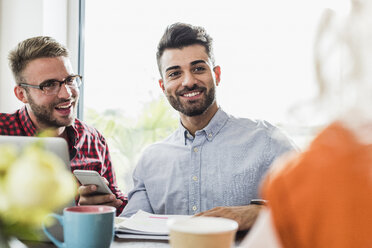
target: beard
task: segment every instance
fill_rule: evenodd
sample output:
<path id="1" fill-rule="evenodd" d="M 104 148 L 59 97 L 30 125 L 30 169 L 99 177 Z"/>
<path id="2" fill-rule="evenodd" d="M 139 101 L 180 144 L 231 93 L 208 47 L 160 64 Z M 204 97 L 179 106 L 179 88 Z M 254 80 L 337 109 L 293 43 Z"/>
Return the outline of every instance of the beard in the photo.
<path id="1" fill-rule="evenodd" d="M 166 94 L 166 96 L 169 102 L 174 109 L 180 112 L 185 115 L 190 117 L 200 115 L 204 113 L 213 103 L 215 100 L 215 86 L 212 87 L 209 91 L 204 87 L 200 87 L 196 85 L 195 85 L 191 88 L 187 88 L 187 86 L 184 90 L 177 92 L 176 93 L 176 97 Z M 193 90 L 200 90 L 201 94 L 205 94 L 205 98 L 197 100 L 189 100 L 185 103 L 182 103 L 179 97 L 179 96 Z"/>
<path id="2" fill-rule="evenodd" d="M 31 94 L 27 94 L 28 100 L 30 107 L 38 122 L 44 126 L 46 126 L 52 128 L 58 128 L 72 125 L 75 119 L 76 115 L 76 107 L 77 99 L 75 96 L 75 105 L 73 105 L 73 112 L 67 117 L 66 117 L 59 119 L 55 118 L 53 115 L 54 110 L 57 105 L 62 103 L 68 101 L 67 99 L 59 99 L 58 101 L 51 103 L 47 105 L 39 105 L 35 103 L 35 102 L 30 95 Z"/>

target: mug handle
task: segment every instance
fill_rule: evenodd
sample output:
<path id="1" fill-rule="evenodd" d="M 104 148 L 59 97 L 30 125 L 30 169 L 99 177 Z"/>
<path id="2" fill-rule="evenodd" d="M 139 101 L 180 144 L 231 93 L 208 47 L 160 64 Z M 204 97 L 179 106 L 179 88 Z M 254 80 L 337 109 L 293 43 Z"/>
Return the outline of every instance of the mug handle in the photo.
<path id="1" fill-rule="evenodd" d="M 42 224 L 42 227 L 44 232 L 49 239 L 59 248 L 66 248 L 65 243 L 64 243 L 58 240 L 51 234 L 50 234 L 45 225 L 45 222 L 46 218 L 51 217 L 53 217 L 57 219 L 61 225 L 62 227 L 63 225 L 63 216 L 57 214 L 51 213 L 46 216 Z"/>

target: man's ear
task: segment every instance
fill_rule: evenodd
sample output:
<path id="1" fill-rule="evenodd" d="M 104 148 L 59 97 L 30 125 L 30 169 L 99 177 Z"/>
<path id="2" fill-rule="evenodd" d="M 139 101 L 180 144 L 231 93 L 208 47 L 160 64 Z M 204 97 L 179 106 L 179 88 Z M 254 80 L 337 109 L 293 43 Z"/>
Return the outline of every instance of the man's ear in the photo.
<path id="1" fill-rule="evenodd" d="M 14 92 L 16 97 L 21 101 L 26 104 L 27 102 L 28 104 L 28 101 L 27 96 L 25 91 L 26 91 L 25 89 L 18 85 L 14 87 Z"/>
<path id="2" fill-rule="evenodd" d="M 165 91 L 163 79 L 159 79 L 159 85 L 163 92 Z"/>
<path id="3" fill-rule="evenodd" d="M 218 86 L 220 82 L 221 69 L 220 66 L 215 66 L 213 69 L 215 75 L 216 81 L 216 85 Z"/>

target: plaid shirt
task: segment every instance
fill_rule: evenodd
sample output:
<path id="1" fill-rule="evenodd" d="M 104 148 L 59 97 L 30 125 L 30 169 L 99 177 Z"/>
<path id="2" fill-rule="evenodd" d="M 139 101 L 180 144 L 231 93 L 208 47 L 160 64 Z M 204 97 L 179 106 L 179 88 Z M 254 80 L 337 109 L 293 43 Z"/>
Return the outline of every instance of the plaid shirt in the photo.
<path id="1" fill-rule="evenodd" d="M 115 194 L 117 198 L 122 200 L 123 202 L 122 206 L 117 209 L 117 216 L 121 213 L 127 201 L 122 192 L 118 189 L 115 176 L 111 162 L 108 147 L 104 138 L 96 129 L 88 126 L 77 119 L 75 119 L 74 125 L 66 127 L 69 143 L 68 141 L 71 165 L 71 172 L 76 169 L 93 170 L 97 171 L 102 176 L 108 180 L 111 191 Z M 37 131 L 29 116 L 25 106 L 12 114 L 8 114 L 0 113 L 0 135 L 29 136 L 34 136 L 37 132 Z"/>

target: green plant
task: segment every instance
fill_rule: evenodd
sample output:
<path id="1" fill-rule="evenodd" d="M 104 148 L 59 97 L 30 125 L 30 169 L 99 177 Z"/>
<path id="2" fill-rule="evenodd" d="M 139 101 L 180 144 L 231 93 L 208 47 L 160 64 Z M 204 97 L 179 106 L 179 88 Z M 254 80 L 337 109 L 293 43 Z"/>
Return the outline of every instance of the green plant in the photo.
<path id="1" fill-rule="evenodd" d="M 120 110 L 107 110 L 103 113 L 99 113 L 92 109 L 87 109 L 86 122 L 98 129 L 105 137 L 109 146 L 111 156 L 117 178 L 119 188 L 126 194 L 132 187 L 132 172 L 144 148 L 148 145 L 164 138 L 177 128 L 179 121 L 175 113 L 165 100 L 164 98 L 159 98 L 145 104 L 143 109 L 136 118 L 129 118 L 124 116 Z"/>

